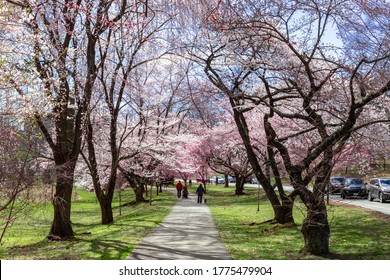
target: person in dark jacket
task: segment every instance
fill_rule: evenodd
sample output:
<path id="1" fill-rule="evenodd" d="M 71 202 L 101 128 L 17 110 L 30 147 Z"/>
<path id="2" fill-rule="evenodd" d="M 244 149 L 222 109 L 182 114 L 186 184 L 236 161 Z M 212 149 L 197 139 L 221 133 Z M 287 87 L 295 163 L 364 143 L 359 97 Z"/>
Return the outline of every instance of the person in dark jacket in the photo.
<path id="1" fill-rule="evenodd" d="M 188 193 L 189 195 L 188 189 L 186 181 L 183 187 L 182 196 L 184 198 L 188 198 Z"/>
<path id="2" fill-rule="evenodd" d="M 204 187 L 203 189 L 203 185 L 201 184 L 200 184 L 197 189 L 196 192 L 198 196 L 197 203 L 202 203 L 203 194 L 205 194 L 206 193 Z"/>
<path id="3" fill-rule="evenodd" d="M 177 191 L 177 195 L 179 199 L 180 198 L 182 194 L 183 185 L 182 185 L 181 181 L 179 181 L 176 186 Z"/>

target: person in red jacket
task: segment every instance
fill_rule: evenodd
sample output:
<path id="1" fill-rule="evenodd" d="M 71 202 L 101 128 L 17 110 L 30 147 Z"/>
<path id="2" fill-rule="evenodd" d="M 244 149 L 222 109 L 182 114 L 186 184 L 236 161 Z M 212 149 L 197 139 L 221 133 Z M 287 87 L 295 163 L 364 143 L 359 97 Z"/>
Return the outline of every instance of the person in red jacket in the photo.
<path id="1" fill-rule="evenodd" d="M 182 192 L 183 186 L 180 180 L 176 185 L 177 193 L 178 198 L 181 198 L 181 194 Z"/>

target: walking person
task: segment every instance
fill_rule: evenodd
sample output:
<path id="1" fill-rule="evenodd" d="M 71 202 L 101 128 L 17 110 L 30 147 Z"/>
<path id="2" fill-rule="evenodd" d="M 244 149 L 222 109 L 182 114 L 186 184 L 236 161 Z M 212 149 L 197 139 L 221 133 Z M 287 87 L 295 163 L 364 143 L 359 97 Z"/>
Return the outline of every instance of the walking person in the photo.
<path id="1" fill-rule="evenodd" d="M 187 183 L 185 182 L 182 193 L 182 197 L 184 198 L 188 198 L 188 193 L 189 195 L 188 190 Z"/>
<path id="2" fill-rule="evenodd" d="M 182 181 L 179 181 L 176 186 L 177 192 L 178 199 L 179 198 L 181 198 L 183 186 L 181 182 Z"/>
<path id="3" fill-rule="evenodd" d="M 200 184 L 197 189 L 196 192 L 198 196 L 197 203 L 202 203 L 203 195 L 204 194 L 206 193 L 204 187 L 203 189 L 203 185 L 201 184 Z"/>

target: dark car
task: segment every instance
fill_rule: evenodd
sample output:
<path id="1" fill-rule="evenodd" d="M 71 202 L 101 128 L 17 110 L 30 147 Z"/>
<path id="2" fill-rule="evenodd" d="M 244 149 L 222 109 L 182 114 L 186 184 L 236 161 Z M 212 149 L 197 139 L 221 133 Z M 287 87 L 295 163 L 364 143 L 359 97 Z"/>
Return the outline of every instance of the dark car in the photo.
<path id="1" fill-rule="evenodd" d="M 382 203 L 390 199 L 390 178 L 374 178 L 372 179 L 371 179 L 368 185 L 368 200 L 371 201 L 376 198 Z"/>
<path id="2" fill-rule="evenodd" d="M 330 176 L 329 188 L 329 192 L 332 193 L 340 193 L 341 190 L 344 185 L 345 177 L 339 176 L 332 176 L 331 178 Z"/>
<path id="3" fill-rule="evenodd" d="M 346 199 L 344 198 L 353 197 L 367 197 L 367 192 L 366 187 L 363 180 L 358 178 L 346 178 L 344 181 L 344 185 L 340 192 L 341 198 Z"/>

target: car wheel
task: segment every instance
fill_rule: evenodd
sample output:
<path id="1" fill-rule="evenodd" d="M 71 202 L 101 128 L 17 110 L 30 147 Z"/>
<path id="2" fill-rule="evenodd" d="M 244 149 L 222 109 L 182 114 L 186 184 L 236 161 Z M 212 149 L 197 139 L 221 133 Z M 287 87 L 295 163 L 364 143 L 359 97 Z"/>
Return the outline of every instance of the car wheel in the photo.
<path id="1" fill-rule="evenodd" d="M 369 201 L 373 201 L 373 196 L 372 198 L 371 193 L 369 190 L 367 197 Z"/>
<path id="2" fill-rule="evenodd" d="M 379 193 L 379 201 L 380 203 L 384 203 L 385 201 L 383 198 L 383 194 L 381 193 Z"/>

